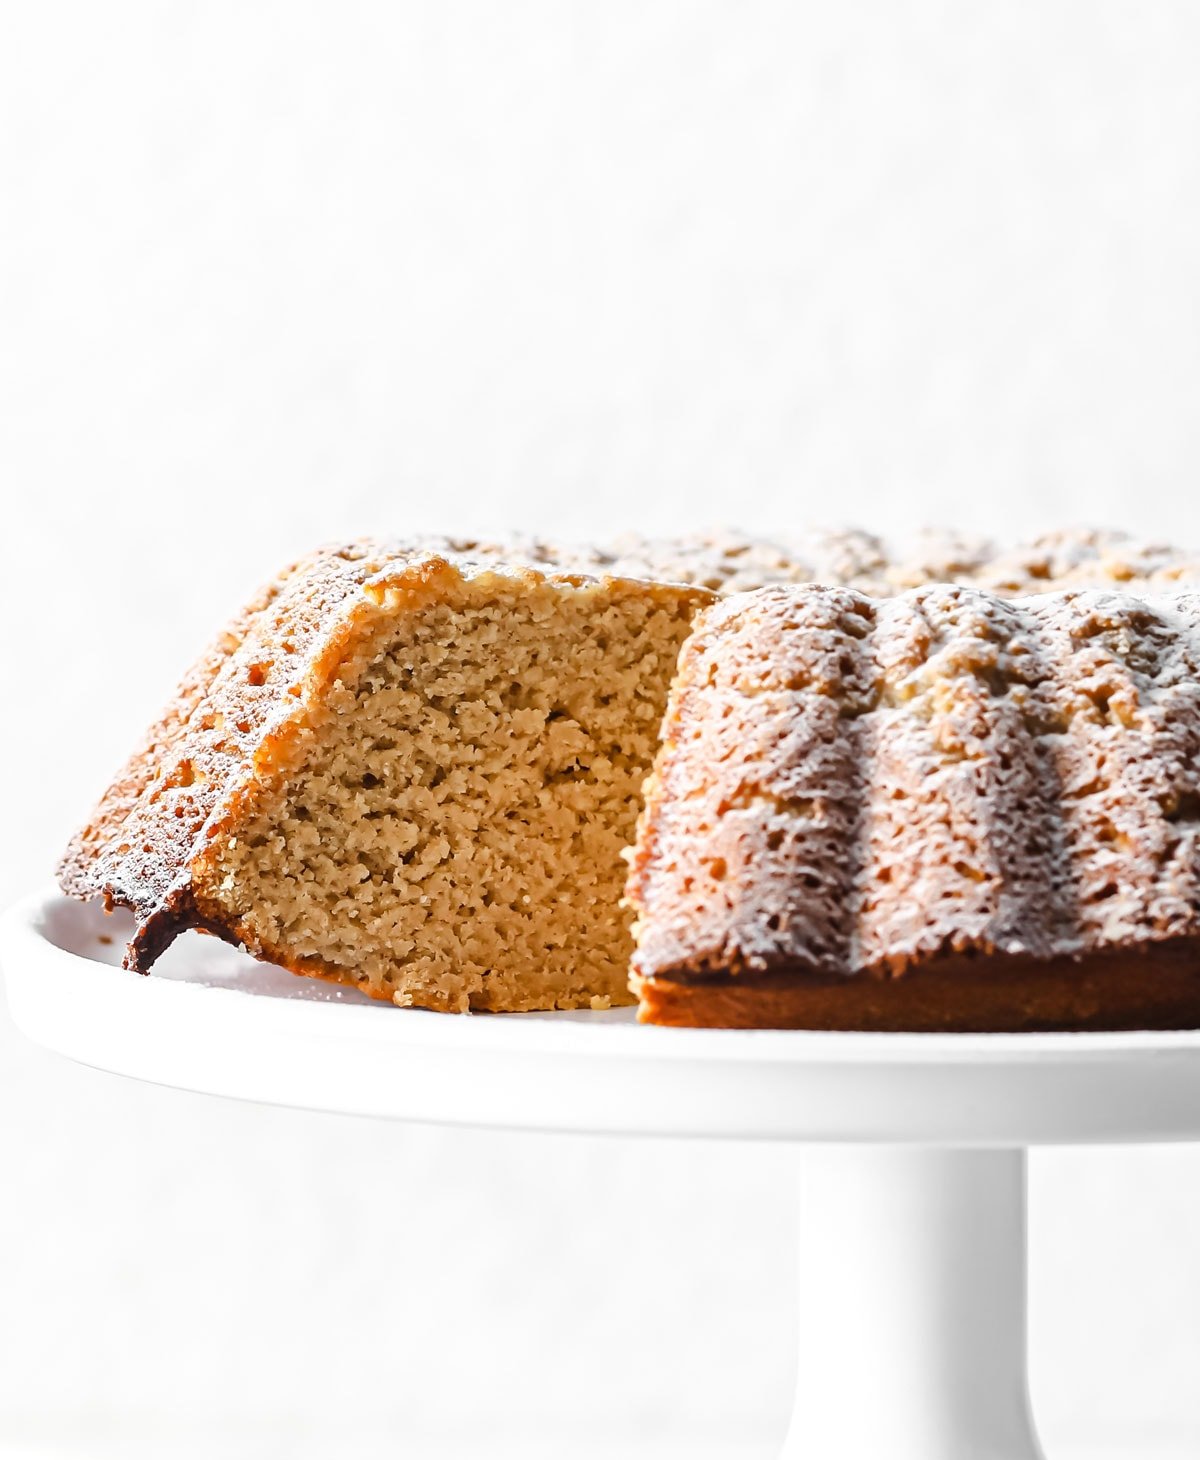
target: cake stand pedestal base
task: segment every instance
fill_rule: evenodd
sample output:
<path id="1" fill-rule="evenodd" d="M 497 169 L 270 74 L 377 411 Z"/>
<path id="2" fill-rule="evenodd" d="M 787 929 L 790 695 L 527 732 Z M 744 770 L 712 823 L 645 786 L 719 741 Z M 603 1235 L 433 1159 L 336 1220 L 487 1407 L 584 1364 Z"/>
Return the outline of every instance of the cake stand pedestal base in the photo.
<path id="1" fill-rule="evenodd" d="M 801 1157 L 798 1264 L 799 1342 L 795 1406 L 782 1454 L 785 1460 L 1042 1460 L 1029 1406 L 1026 1370 L 1026 1156 L 1022 1150 L 947 1150 L 870 1146 L 809 1147 Z"/>

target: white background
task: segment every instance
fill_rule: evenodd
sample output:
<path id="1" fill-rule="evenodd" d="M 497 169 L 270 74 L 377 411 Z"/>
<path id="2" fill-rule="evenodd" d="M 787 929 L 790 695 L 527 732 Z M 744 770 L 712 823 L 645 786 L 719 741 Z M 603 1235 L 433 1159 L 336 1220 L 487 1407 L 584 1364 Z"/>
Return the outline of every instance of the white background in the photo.
<path id="1" fill-rule="evenodd" d="M 317 540 L 372 530 L 525 528 L 557 533 L 848 520 L 889 529 L 934 520 L 1010 533 L 1092 519 L 1200 544 L 1200 9 L 1189 3 L 662 3 L 132 4 L 7 6 L 0 41 L 0 464 L 3 619 L 0 893 L 5 901 L 45 879 L 62 843 L 194 650 L 255 582 Z M 0 1449 L 97 1456 L 767 1455 L 783 1433 L 792 1376 L 789 1152 L 433 1132 L 241 1107 L 122 1083 L 41 1055 L 0 1021 Z M 1200 1150 L 1046 1153 L 1033 1164 L 1034 1395 L 1050 1454 L 1200 1452 Z"/>

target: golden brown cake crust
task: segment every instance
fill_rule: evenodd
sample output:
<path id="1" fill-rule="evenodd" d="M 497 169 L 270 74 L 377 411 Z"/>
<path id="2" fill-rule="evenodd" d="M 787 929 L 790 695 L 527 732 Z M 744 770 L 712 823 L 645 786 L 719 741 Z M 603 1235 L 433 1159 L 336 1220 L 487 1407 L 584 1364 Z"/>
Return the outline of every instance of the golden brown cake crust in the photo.
<path id="1" fill-rule="evenodd" d="M 377 544 L 361 543 L 322 549 L 290 566 L 254 598 L 189 671 L 168 706 L 68 847 L 58 868 L 59 883 L 68 894 L 131 908 L 139 922 L 125 962 L 130 967 L 145 972 L 182 926 L 201 926 L 221 936 L 235 936 L 219 923 L 205 923 L 191 902 L 188 867 L 216 826 L 238 784 L 252 777 L 255 758 L 265 755 L 297 698 L 319 676 L 322 662 L 336 652 L 343 606 L 382 570 L 388 559 Z M 289 674 L 291 694 L 280 696 L 279 676 Z"/>
<path id="2" fill-rule="evenodd" d="M 1009 601 L 968 588 L 928 587 L 885 601 L 844 590 L 776 588 L 728 599 L 701 614 L 682 655 L 631 866 L 628 895 L 638 914 L 633 976 L 646 1018 L 741 1023 L 814 1021 L 814 1027 L 1037 1027 L 1137 1020 L 1136 980 L 1144 980 L 1144 1020 L 1192 1006 L 1175 996 L 1200 965 L 1191 955 L 1200 935 L 1200 595 L 1151 600 L 1088 591 Z M 1093 988 L 1100 1012 L 1086 1013 L 1070 990 Z M 1164 967 L 1176 982 L 1159 998 Z"/>

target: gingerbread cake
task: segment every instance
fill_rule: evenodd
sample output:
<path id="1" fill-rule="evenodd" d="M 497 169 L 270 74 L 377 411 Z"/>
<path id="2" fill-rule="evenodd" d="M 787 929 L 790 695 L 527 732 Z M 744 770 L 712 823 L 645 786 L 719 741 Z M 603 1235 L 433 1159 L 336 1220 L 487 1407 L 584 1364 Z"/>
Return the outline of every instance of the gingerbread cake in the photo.
<path id="1" fill-rule="evenodd" d="M 126 965 L 145 972 L 180 931 L 198 927 L 302 973 L 337 979 L 394 1002 L 450 1010 L 564 1008 L 628 1001 L 633 911 L 622 903 L 622 851 L 631 840 L 678 655 L 695 615 L 721 595 L 822 582 L 883 598 L 946 575 L 1010 596 L 1081 584 L 1177 588 L 1200 577 L 1191 556 L 1097 531 L 1054 535 L 1012 550 L 942 534 L 895 553 L 870 533 L 809 531 L 782 542 L 726 531 L 660 541 L 629 538 L 607 546 L 564 546 L 535 539 L 366 542 L 323 549 L 289 568 L 258 595 L 186 676 L 172 701 L 70 846 L 59 870 L 67 893 L 133 909 L 137 922 Z M 652 958 L 654 917 L 644 914 L 645 958 Z M 644 963 L 636 983 L 653 1014 Z M 650 886 L 643 846 L 638 886 Z"/>
<path id="2" fill-rule="evenodd" d="M 1200 594 L 1141 599 L 1114 592 L 1076 591 L 1010 601 L 973 588 L 934 586 L 879 600 L 848 590 L 781 586 L 729 598 L 702 612 L 683 651 L 631 864 L 628 896 L 637 913 L 633 979 L 644 1021 L 669 1024 L 883 1030 L 1115 1029 L 1200 1026 Z"/>

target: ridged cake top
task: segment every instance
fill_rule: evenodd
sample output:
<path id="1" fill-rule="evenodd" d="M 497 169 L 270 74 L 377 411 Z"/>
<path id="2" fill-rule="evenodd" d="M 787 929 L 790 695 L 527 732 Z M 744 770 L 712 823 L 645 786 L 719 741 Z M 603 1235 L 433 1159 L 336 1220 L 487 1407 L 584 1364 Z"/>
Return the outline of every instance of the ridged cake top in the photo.
<path id="1" fill-rule="evenodd" d="M 850 590 L 780 587 L 726 599 L 701 614 L 683 653 L 632 864 L 629 894 L 639 914 L 637 974 L 695 977 L 786 967 L 836 974 L 895 973 L 945 951 L 998 951 L 1041 958 L 1163 940 L 1200 931 L 1200 594 L 1146 600 L 1090 590 L 1010 601 L 971 588 L 934 586 L 879 601 Z"/>
<path id="2" fill-rule="evenodd" d="M 608 544 L 570 544 L 517 535 L 503 538 L 429 537 L 414 541 L 427 550 L 492 560 L 501 559 L 586 574 L 658 579 L 699 585 L 724 595 L 781 583 L 852 587 L 883 598 L 911 587 L 940 582 L 981 587 L 1002 596 L 1023 596 L 1072 588 L 1131 588 L 1165 592 L 1200 584 L 1200 554 L 1165 544 L 1142 541 L 1122 532 L 1089 528 L 1052 532 L 1014 546 L 945 531 L 918 531 L 909 542 L 890 543 L 864 530 L 810 528 L 776 536 L 756 536 L 730 528 L 657 539 L 628 534 Z"/>

